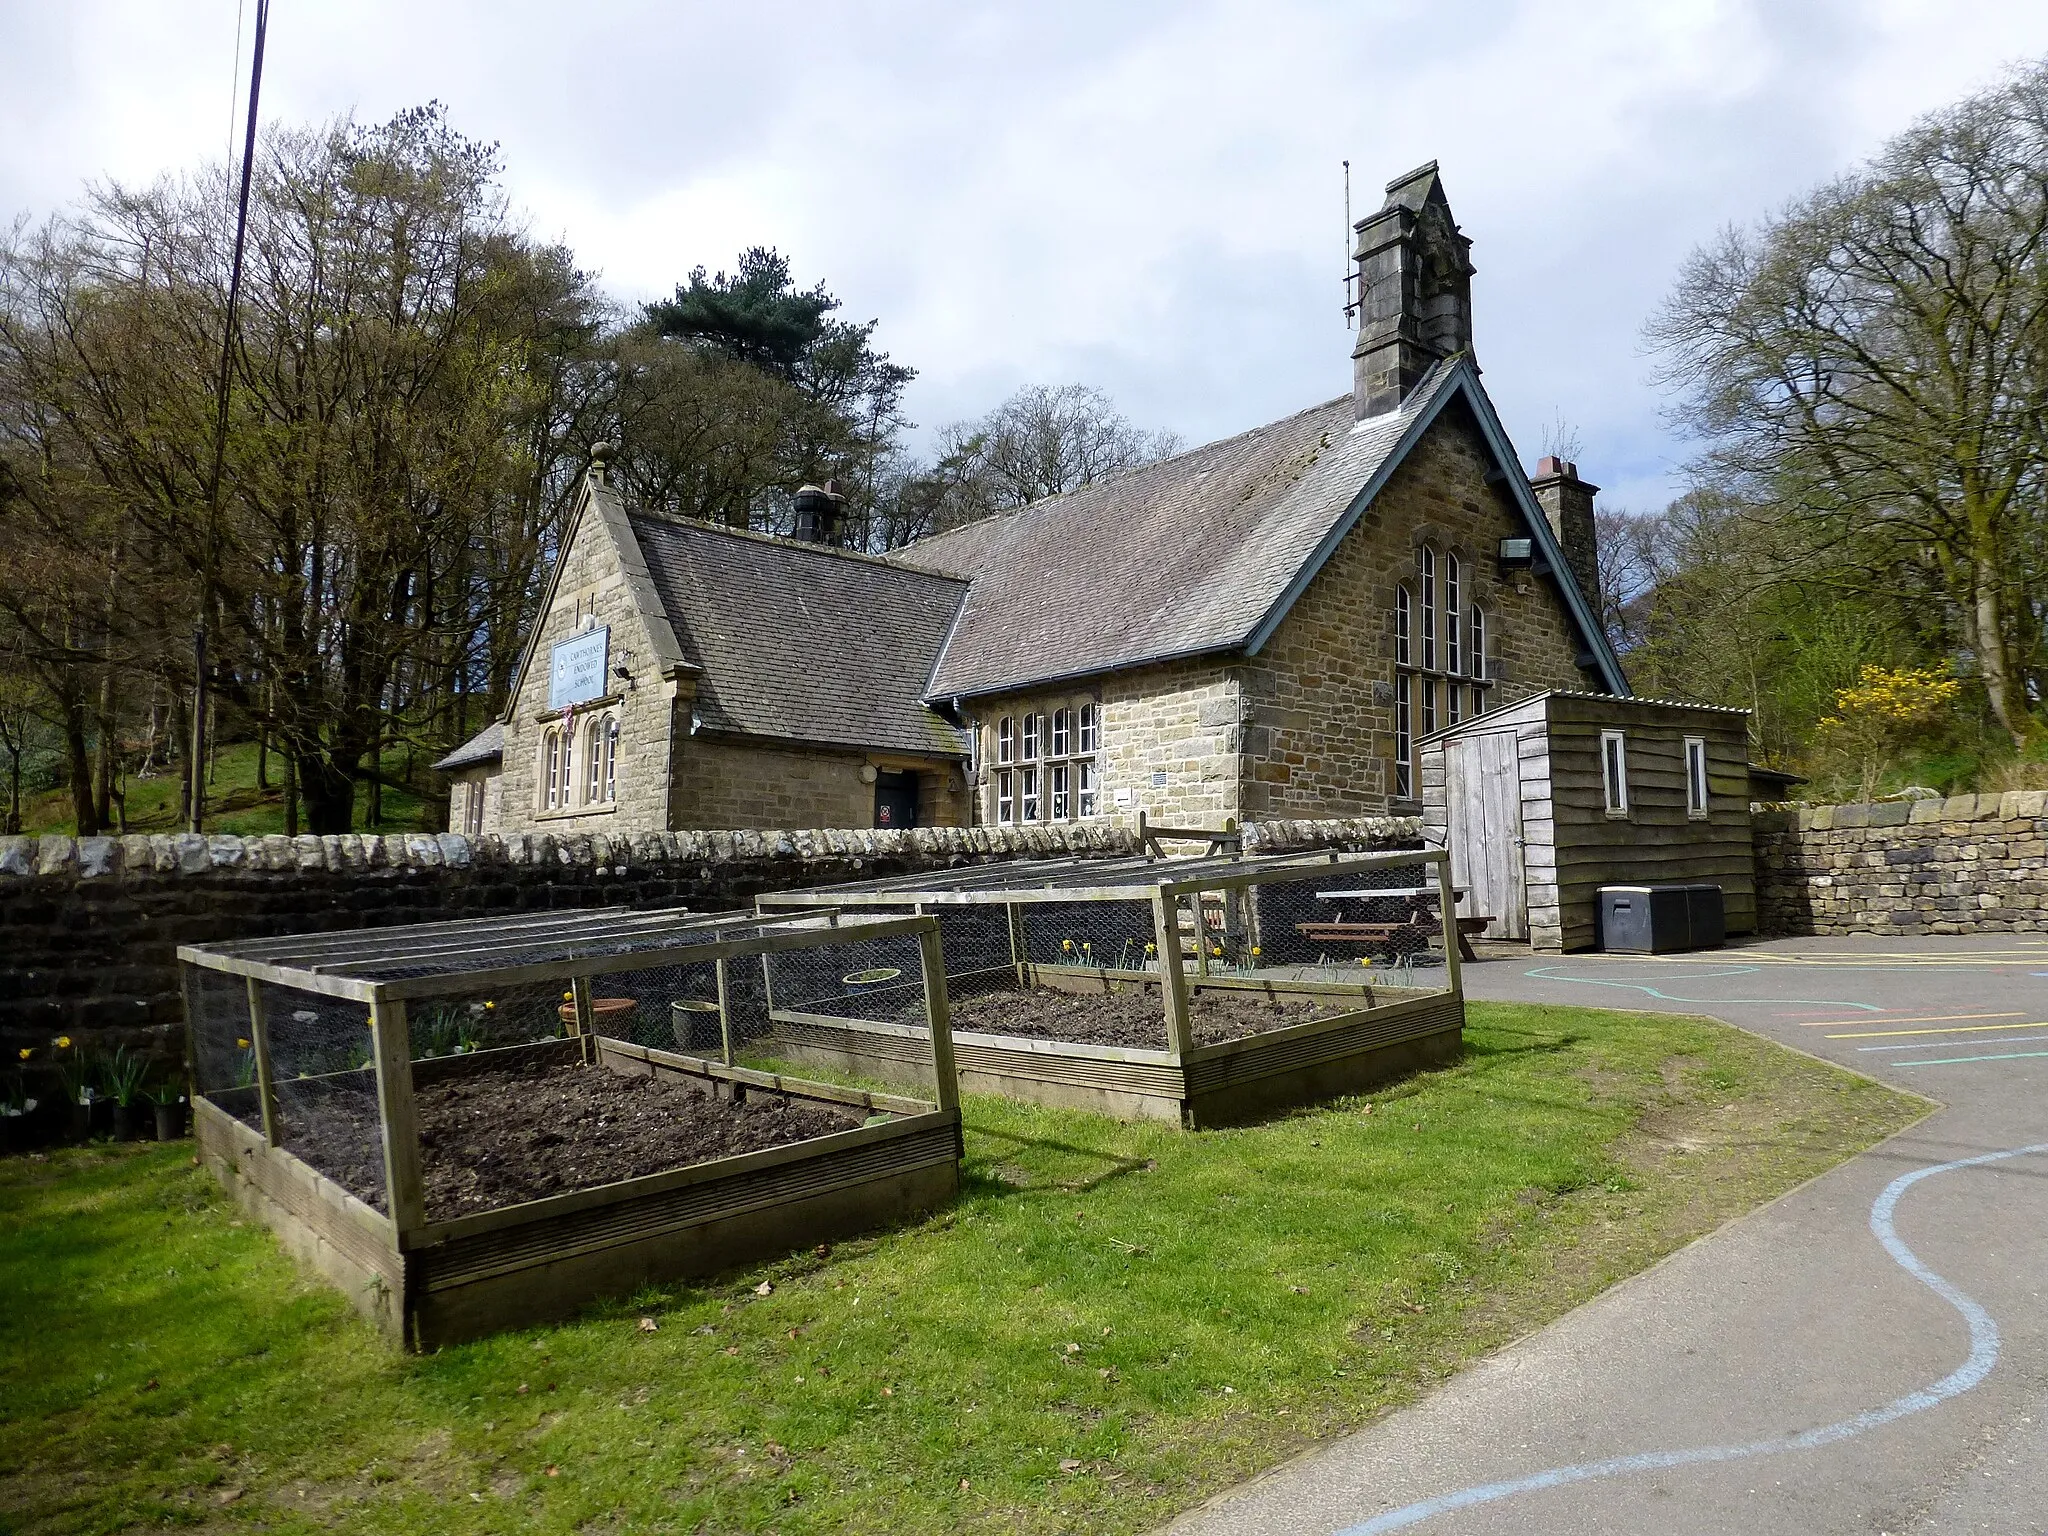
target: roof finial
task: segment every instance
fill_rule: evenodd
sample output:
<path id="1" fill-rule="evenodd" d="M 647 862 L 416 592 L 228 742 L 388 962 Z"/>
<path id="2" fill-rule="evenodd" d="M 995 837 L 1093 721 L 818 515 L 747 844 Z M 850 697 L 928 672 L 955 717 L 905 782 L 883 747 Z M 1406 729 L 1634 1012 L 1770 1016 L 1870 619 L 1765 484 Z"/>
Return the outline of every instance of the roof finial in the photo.
<path id="1" fill-rule="evenodd" d="M 590 448 L 590 461 L 588 473 L 597 484 L 608 484 L 611 461 L 620 453 L 620 445 L 610 441 L 600 441 Z"/>

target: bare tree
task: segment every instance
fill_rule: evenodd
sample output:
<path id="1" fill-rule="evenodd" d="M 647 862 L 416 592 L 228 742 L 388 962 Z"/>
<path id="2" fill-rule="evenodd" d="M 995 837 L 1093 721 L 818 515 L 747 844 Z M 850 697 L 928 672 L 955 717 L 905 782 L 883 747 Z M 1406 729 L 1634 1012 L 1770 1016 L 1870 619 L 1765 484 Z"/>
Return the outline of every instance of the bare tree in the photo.
<path id="1" fill-rule="evenodd" d="M 1857 579 L 1870 591 L 1931 588 L 1945 598 L 1956 630 L 1952 647 L 1979 672 L 1991 712 L 2016 743 L 2030 731 L 2028 671 L 2040 661 L 2043 506 L 2048 478 L 2048 64 L 2034 65 L 1995 89 L 1928 118 L 1890 144 L 1867 168 L 1822 187 L 1754 230 L 1734 230 L 1692 256 L 1649 334 L 1683 400 L 1681 418 L 1710 444 L 1699 474 L 1789 533 L 1781 552 L 1825 561 L 1834 580 Z"/>

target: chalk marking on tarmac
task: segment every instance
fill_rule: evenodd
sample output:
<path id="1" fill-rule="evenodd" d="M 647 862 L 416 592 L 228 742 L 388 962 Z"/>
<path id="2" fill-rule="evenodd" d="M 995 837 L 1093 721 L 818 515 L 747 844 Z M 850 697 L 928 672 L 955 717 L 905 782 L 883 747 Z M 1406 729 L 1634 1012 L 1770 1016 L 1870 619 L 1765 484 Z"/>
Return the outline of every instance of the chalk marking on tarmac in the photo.
<path id="1" fill-rule="evenodd" d="M 1622 1475 L 1820 1448 L 1935 1406 L 1978 1385 L 1997 1364 L 2001 1338 L 1996 1322 L 1981 1305 L 1925 1265 L 1897 1234 L 1893 1218 L 1900 1197 L 1917 1182 L 1942 1173 L 2048 1151 L 2046 1142 L 1925 1167 L 1896 1177 L 1875 1200 L 1868 1220 L 1872 1233 L 1894 1261 L 1956 1310 L 1968 1325 L 1971 1347 L 1966 1361 L 1938 1382 L 1851 1417 L 1798 1433 L 1736 1445 L 1642 1453 L 1553 1468 L 1533 1475 L 1480 1485 L 1414 1503 L 1343 1529 L 1337 1536 L 1373 1536 L 1420 1523 L 1438 1515 L 1499 1501 L 1519 1494 Z"/>
<path id="2" fill-rule="evenodd" d="M 1992 1033 L 2008 1030 L 2048 1027 L 2048 1021 L 2032 1021 L 2024 1023 L 2003 1025 L 1979 1025 L 1887 1030 L 1869 1030 L 1830 1035 L 1823 1038 L 1832 1039 L 1847 1039 L 1929 1035 L 1951 1035 L 1959 1033 Z"/>
<path id="3" fill-rule="evenodd" d="M 1833 999 L 1765 998 L 1708 998 L 1690 997 L 1664 992 L 1639 980 L 1611 979 L 1558 974 L 1560 967 L 1539 967 L 1524 973 L 1531 978 L 1634 990 L 1661 1000 L 1696 1003 L 1812 1003 L 1837 1008 L 1853 1008 L 1871 1012 L 1885 1012 L 1880 1005 Z M 1740 976 L 1753 974 L 1757 967 L 1744 966 L 1713 975 Z M 1714 979 L 1710 973 L 1700 979 Z"/>
<path id="4" fill-rule="evenodd" d="M 2048 1040 L 2048 1035 L 2021 1035 L 1992 1040 L 1988 1039 L 1959 1042 L 1948 1040 L 1907 1044 L 1857 1047 L 1858 1053 L 1916 1051 L 1941 1048 L 1955 1049 L 1983 1045 L 2006 1045 Z"/>
<path id="5" fill-rule="evenodd" d="M 2023 1011 L 2017 1011 L 1937 1016 L 1903 1016 L 1884 1020 L 1888 1023 L 1925 1023 L 2023 1017 Z M 1866 1020 L 1838 1020 L 1802 1021 L 1799 1027 L 1837 1027 L 1854 1023 L 1870 1022 Z"/>
<path id="6" fill-rule="evenodd" d="M 2048 1052 L 2014 1052 L 2006 1053 L 1900 1062 L 1895 1065 L 1913 1067 L 1937 1065 L 1959 1064 L 1970 1062 L 2018 1059 L 2048 1056 Z"/>

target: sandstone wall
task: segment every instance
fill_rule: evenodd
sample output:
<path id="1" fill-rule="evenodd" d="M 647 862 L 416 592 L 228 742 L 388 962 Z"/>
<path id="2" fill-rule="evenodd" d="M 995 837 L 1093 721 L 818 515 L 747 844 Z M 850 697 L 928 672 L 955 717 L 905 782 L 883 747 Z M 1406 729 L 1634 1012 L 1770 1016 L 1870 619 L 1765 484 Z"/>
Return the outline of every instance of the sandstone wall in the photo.
<path id="1" fill-rule="evenodd" d="M 516 834 L 469 839 L 455 834 L 236 837 L 0 838 L 0 1049 L 10 1063 L 24 1046 L 42 1055 L 56 1033 L 108 1048 L 122 1042 L 177 1056 L 182 1022 L 176 946 L 300 932 L 344 930 L 561 908 L 682 905 L 707 912 L 747 906 L 761 893 L 976 863 L 1076 855 L 1110 857 L 1135 853 L 1135 826 L 1129 820 L 1062 827 L 652 833 L 635 836 Z M 1284 823 L 1247 829 L 1247 849 L 1264 853 L 1315 847 L 1366 849 L 1417 846 L 1419 822 L 1400 818 Z"/>
<path id="2" fill-rule="evenodd" d="M 610 531 L 601 517 L 585 512 L 562 559 L 551 606 L 538 618 L 538 643 L 507 717 L 502 770 L 486 805 L 485 833 L 516 827 L 567 833 L 630 834 L 666 826 L 669 785 L 669 742 L 679 683 L 661 677 L 654 663 L 654 648 L 630 592 Z M 576 707 L 574 723 L 574 781 L 570 805 L 547 811 L 543 804 L 542 735 L 561 718 L 548 710 L 550 648 L 577 634 L 591 617 L 609 629 L 608 697 Z M 587 727 L 594 715 L 616 714 L 620 724 L 615 801 L 591 803 L 588 796 Z M 685 679 L 680 689 L 685 716 L 693 687 Z M 625 664 L 632 675 L 630 686 L 609 669 Z"/>
<path id="3" fill-rule="evenodd" d="M 1753 817 L 1759 930 L 1771 934 L 1903 934 L 2048 931 L 2048 792 L 2034 791 L 1903 803 L 1757 808 Z"/>
<path id="4" fill-rule="evenodd" d="M 831 826 L 871 827 L 875 816 L 875 785 L 862 780 L 863 766 L 918 773 L 920 826 L 959 826 L 970 815 L 964 765 L 945 759 L 920 759 L 897 755 L 733 740 L 705 734 L 683 739 L 676 756 L 669 825 L 684 828 Z"/>
<path id="5" fill-rule="evenodd" d="M 1245 711 L 1243 819 L 1259 820 L 1309 814 L 1357 814 L 1385 808 L 1394 794 L 1396 586 L 1406 580 L 1417 599 L 1416 624 L 1421 625 L 1417 554 L 1424 541 L 1461 564 L 1460 609 L 1478 606 L 1485 614 L 1489 706 L 1548 688 L 1586 687 L 1575 661 L 1579 645 L 1554 583 L 1525 573 L 1499 571 L 1499 540 L 1525 531 L 1505 493 L 1485 483 L 1492 462 L 1467 415 L 1455 409 L 1446 413 L 1408 456 L 1308 587 L 1266 646 L 1241 668 Z M 1415 733 L 1422 729 L 1418 699 Z"/>

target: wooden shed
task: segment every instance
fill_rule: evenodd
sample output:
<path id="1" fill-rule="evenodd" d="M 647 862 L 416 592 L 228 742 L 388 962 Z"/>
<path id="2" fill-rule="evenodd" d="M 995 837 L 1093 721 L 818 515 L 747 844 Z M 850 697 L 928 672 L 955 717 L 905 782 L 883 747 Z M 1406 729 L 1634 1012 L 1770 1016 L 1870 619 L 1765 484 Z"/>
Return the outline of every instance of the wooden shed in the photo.
<path id="1" fill-rule="evenodd" d="M 1426 839 L 1450 848 L 1454 884 L 1464 891 L 1461 913 L 1493 917 L 1485 937 L 1528 941 L 1539 950 L 1575 950 L 1598 945 L 1597 889 L 1605 884 L 1716 883 L 1722 887 L 1728 933 L 1755 931 L 1755 899 L 1749 807 L 1748 711 L 1560 690 L 1541 693 L 1423 737 L 1418 744 Z"/>

